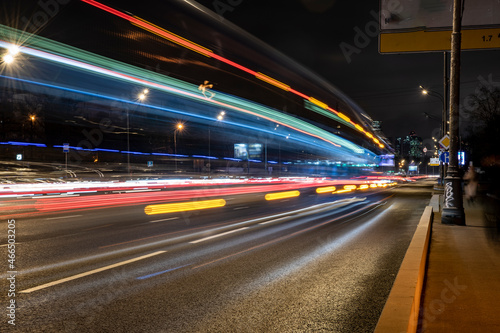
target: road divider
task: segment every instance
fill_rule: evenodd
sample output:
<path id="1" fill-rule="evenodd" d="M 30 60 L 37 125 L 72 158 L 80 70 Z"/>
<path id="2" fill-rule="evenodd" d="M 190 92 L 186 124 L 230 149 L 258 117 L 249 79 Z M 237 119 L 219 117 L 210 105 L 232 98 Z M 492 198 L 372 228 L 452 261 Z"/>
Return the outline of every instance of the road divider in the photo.
<path id="1" fill-rule="evenodd" d="M 417 332 L 421 296 L 425 274 L 425 269 L 427 261 L 433 217 L 433 206 L 427 206 L 424 211 L 404 258 L 394 283 L 375 330 L 374 333 L 386 333 Z"/>

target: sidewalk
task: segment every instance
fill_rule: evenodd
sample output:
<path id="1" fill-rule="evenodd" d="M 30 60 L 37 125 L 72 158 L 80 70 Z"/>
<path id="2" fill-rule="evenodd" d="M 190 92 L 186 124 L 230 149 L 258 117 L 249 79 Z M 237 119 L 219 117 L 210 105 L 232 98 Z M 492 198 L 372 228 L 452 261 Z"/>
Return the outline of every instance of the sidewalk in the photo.
<path id="1" fill-rule="evenodd" d="M 481 197 L 473 204 L 469 204 L 464 200 L 466 219 L 466 226 L 446 225 L 441 223 L 441 215 L 438 211 L 434 215 L 428 260 L 420 307 L 418 332 L 500 332 L 500 249 L 499 210 L 500 202 L 487 197 Z"/>

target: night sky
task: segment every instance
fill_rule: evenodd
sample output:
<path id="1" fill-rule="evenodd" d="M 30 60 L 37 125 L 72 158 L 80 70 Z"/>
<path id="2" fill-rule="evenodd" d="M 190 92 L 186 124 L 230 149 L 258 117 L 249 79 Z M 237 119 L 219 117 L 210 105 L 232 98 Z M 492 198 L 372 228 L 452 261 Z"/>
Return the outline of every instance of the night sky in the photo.
<path id="1" fill-rule="evenodd" d="M 354 100 L 375 120 L 382 121 L 382 129 L 391 142 L 395 137 L 405 136 L 414 131 L 427 142 L 430 137 L 439 135 L 442 102 L 437 97 L 421 95 L 420 85 L 443 94 L 443 52 L 388 55 L 378 53 L 378 33 L 372 29 L 378 26 L 379 1 L 315 0 L 197 0 L 200 4 L 220 15 L 221 20 L 230 21 L 327 80 Z M 462 51 L 461 94 L 462 110 L 469 94 L 474 92 L 480 84 L 487 82 L 500 87 L 500 51 L 496 50 Z M 141 2 L 128 0 L 105 1 L 145 17 L 154 16 L 155 23 L 168 26 L 170 0 L 145 0 Z M 359 38 L 359 30 L 369 37 L 359 41 L 365 44 L 347 57 L 339 45 L 355 45 L 355 38 Z M 466 129 L 467 117 L 461 117 L 462 129 Z M 37 0 L 32 0 L 35 10 L 40 10 Z M 70 5 L 74 0 L 60 0 Z M 296 87 L 298 82 L 284 82 Z M 185 29 L 196 29 L 190 26 Z"/>
<path id="2" fill-rule="evenodd" d="M 382 131 L 389 137 L 407 136 L 410 131 L 414 131 L 425 140 L 436 134 L 440 126 L 439 121 L 425 116 L 424 112 L 441 118 L 442 103 L 439 98 L 421 95 L 419 85 L 443 94 L 443 52 L 388 55 L 378 53 L 378 37 L 370 37 L 363 42 L 368 45 L 360 50 L 359 54 L 353 53 L 348 62 L 339 45 L 343 42 L 354 46 L 355 28 L 365 32 L 365 27 L 374 24 L 379 5 L 379 1 L 301 0 L 220 0 L 198 0 L 199 3 L 220 14 L 226 19 L 237 25 L 323 77 L 350 96 L 375 120 L 382 121 Z M 480 83 L 484 81 L 500 85 L 500 52 L 496 50 L 462 51 L 461 100 L 464 105 L 467 95 L 474 92 Z M 466 128 L 466 119 L 462 117 L 462 128 Z"/>

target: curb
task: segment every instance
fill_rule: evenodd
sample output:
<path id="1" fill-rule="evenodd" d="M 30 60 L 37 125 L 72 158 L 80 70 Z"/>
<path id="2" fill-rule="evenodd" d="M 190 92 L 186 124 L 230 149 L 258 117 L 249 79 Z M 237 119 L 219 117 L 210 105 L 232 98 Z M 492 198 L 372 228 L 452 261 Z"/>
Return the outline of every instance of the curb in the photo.
<path id="1" fill-rule="evenodd" d="M 416 332 L 418 323 L 421 296 L 425 274 L 433 217 L 433 206 L 427 206 L 424 211 L 404 258 L 388 298 L 382 312 L 374 332 L 379 333 L 387 333 Z"/>

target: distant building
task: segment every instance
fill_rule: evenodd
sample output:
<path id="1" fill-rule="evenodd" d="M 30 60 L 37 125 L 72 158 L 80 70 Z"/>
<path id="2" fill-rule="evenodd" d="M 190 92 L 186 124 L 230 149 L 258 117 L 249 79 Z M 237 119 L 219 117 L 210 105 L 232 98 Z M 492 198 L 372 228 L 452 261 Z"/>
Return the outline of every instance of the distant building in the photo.
<path id="1" fill-rule="evenodd" d="M 382 129 L 381 130 L 382 125 L 382 121 L 372 121 L 372 127 L 374 131 L 381 131 Z"/>
<path id="2" fill-rule="evenodd" d="M 395 146 L 396 154 L 399 158 L 404 159 L 412 159 L 417 160 L 422 157 L 423 149 L 423 142 L 422 138 L 416 135 L 415 131 L 411 131 L 409 135 L 405 137 L 400 137 L 396 138 Z"/>

